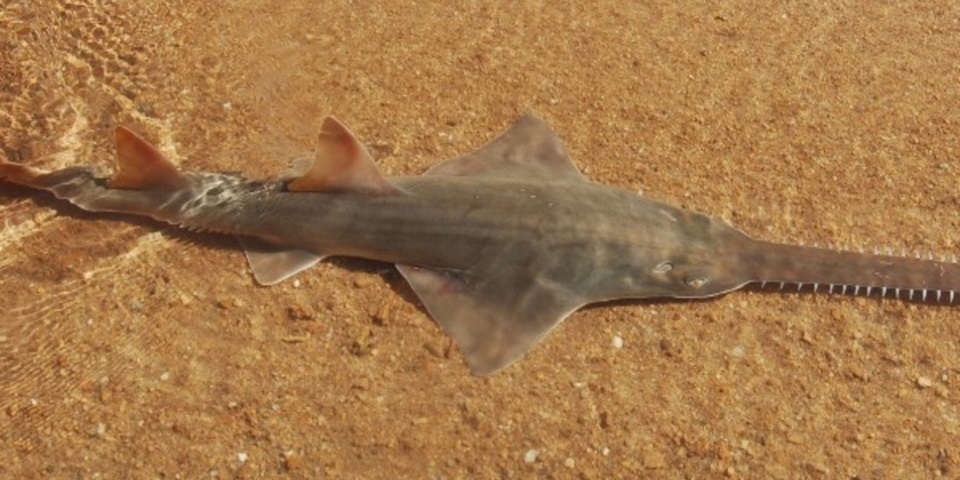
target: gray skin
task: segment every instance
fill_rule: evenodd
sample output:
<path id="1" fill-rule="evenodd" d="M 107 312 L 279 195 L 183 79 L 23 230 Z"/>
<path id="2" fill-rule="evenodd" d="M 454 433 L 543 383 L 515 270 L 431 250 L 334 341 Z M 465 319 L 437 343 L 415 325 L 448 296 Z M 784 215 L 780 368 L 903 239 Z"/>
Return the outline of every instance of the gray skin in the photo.
<path id="1" fill-rule="evenodd" d="M 541 121 L 528 115 L 517 122 L 507 133 L 477 152 L 439 165 L 421 176 L 385 178 L 395 192 L 381 195 L 364 191 L 288 192 L 286 179 L 262 183 L 227 174 L 186 173 L 177 189 L 124 190 L 108 188 L 108 182 L 84 168 L 72 168 L 48 174 L 25 174 L 9 164 L 0 164 L 0 179 L 47 190 L 88 210 L 142 214 L 188 228 L 238 235 L 259 282 L 270 285 L 301 271 L 326 256 L 342 255 L 395 263 L 438 323 L 460 346 L 474 375 L 487 375 L 517 360 L 576 309 L 588 303 L 614 299 L 654 297 L 701 298 L 721 294 L 753 282 L 839 287 L 845 292 L 886 295 L 889 290 L 952 303 L 960 288 L 960 265 L 949 262 L 835 251 L 757 241 L 718 220 L 585 180 L 571 163 L 555 134 Z"/>

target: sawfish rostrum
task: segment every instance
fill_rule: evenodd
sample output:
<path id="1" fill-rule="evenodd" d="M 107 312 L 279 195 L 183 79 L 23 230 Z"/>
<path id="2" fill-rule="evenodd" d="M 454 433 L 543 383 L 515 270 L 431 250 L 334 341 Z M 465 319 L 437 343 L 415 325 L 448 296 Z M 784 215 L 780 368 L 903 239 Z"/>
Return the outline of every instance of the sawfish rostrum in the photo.
<path id="1" fill-rule="evenodd" d="M 960 292 L 960 267 L 958 263 L 777 244 L 755 240 L 718 220 L 588 181 L 574 166 L 554 132 L 540 119 L 525 115 L 499 138 L 474 153 L 437 165 L 420 176 L 383 177 L 362 143 L 332 116 L 323 123 L 314 162 L 307 172 L 294 178 L 259 181 L 232 174 L 181 172 L 143 139 L 121 127 L 116 130 L 118 172 L 111 178 L 98 177 L 90 167 L 72 167 L 50 173 L 12 162 L 0 162 L 0 180 L 48 191 L 84 209 L 144 215 L 182 227 L 236 235 L 244 249 L 257 282 L 266 285 L 277 283 L 332 255 L 352 256 L 394 263 L 436 321 L 456 341 L 474 375 L 487 375 L 513 363 L 580 306 L 610 299 L 655 297 L 700 298 L 722 294 L 754 281 L 804 285 L 873 296 L 908 296 L 933 302 L 953 303 Z"/>

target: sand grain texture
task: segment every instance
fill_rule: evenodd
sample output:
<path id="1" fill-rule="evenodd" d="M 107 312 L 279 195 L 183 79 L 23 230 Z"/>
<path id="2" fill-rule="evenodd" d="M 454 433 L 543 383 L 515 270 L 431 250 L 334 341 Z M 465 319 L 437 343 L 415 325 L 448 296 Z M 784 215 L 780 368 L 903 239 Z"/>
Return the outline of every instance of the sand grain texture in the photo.
<path id="1" fill-rule="evenodd" d="M 41 194 L 4 185 L 0 187 L 0 467 L 2 478 L 713 478 L 952 478 L 960 473 L 960 309 L 866 299 L 746 291 L 705 302 L 620 302 L 579 311 L 522 362 L 488 379 L 471 378 L 460 357 L 391 266 L 352 260 L 330 261 L 276 288 L 256 288 L 232 239 L 182 231 L 141 219 L 83 213 Z M 414 173 L 483 144 L 528 110 L 553 124 L 588 177 L 725 219 L 758 238 L 791 242 L 877 245 L 950 254 L 960 253 L 960 10 L 946 2 L 829 2 L 816 5 L 762 2 L 421 2 L 409 7 L 400 2 L 6 1 L 0 15 L 0 153 L 43 169 L 79 164 L 112 165 L 111 128 L 120 123 L 140 132 L 183 168 L 277 175 L 308 153 L 323 116 L 334 113 L 366 141 L 386 174 Z"/>

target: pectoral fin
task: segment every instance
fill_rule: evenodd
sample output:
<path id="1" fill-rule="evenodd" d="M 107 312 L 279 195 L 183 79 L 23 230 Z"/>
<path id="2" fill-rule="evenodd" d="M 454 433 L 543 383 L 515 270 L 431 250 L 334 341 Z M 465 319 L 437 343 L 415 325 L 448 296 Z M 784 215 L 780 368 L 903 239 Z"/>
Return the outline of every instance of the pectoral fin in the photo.
<path id="1" fill-rule="evenodd" d="M 587 181 L 572 162 L 555 132 L 542 120 L 532 115 L 528 114 L 520 118 L 504 133 L 499 137 L 473 153 L 436 165 L 424 174 L 429 175 L 452 176 L 485 176 L 489 177 L 535 179 L 546 181 L 578 183 Z"/>
<path id="2" fill-rule="evenodd" d="M 398 265 L 399 272 L 406 278 L 429 312 L 445 332 L 454 339 L 463 353 L 473 374 L 479 376 L 489 375 L 515 362 L 574 311 L 585 303 L 578 296 L 555 285 L 536 282 L 520 286 L 510 278 L 478 278 L 463 272 Z"/>
<path id="3" fill-rule="evenodd" d="M 287 279 L 296 274 L 313 266 L 323 258 L 323 256 L 304 250 L 273 245 L 251 237 L 236 237 L 241 246 L 244 250 L 255 279 L 260 285 L 273 285 Z"/>

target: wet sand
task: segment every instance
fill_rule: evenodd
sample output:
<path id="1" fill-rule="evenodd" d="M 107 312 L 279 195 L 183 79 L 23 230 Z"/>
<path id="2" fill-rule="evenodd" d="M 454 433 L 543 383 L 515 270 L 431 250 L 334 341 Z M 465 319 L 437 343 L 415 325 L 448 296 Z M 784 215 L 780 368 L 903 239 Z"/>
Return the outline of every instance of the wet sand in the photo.
<path id="1" fill-rule="evenodd" d="M 2 478 L 878 478 L 951 478 L 960 472 L 960 309 L 886 300 L 748 290 L 703 302 L 641 301 L 601 305 L 578 311 L 521 362 L 489 378 L 476 379 L 390 265 L 345 259 L 327 262 L 275 288 L 256 287 L 233 240 L 121 216 L 87 214 L 41 194 L 3 184 L 0 193 L 0 472 Z M 406 7 L 397 2 L 175 2 L 11 1 L 0 10 L 0 149 L 8 158 L 46 169 L 89 163 L 112 169 L 111 129 L 120 123 L 140 132 L 183 168 L 275 176 L 309 153 L 322 118 L 334 113 L 366 141 L 385 174 L 413 174 L 486 143 L 524 112 L 536 112 L 555 127 L 577 165 L 592 179 L 724 219 L 757 238 L 795 243 L 864 245 L 949 254 L 960 253 L 960 26 L 958 10 L 918 1 L 885 5 L 867 1 L 811 6 L 744 1 L 696 6 L 665 2 L 629 6 L 621 2 L 421 3 Z"/>

